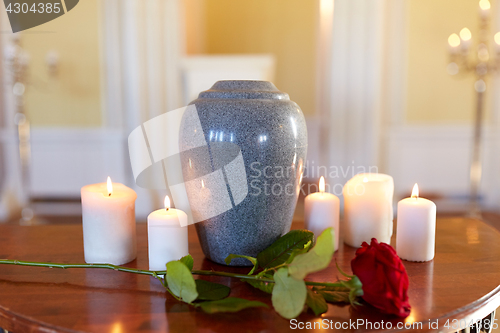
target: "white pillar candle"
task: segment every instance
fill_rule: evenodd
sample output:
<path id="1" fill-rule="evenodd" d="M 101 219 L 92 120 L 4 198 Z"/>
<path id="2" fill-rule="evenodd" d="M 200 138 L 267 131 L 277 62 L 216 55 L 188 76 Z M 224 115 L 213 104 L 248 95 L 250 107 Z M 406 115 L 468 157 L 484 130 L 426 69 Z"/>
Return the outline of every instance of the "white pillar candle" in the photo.
<path id="1" fill-rule="evenodd" d="M 166 264 L 170 261 L 177 260 L 189 254 L 188 249 L 188 237 L 187 214 L 181 210 L 170 208 L 170 201 L 167 195 L 165 198 L 165 208 L 154 211 L 147 217 L 148 225 L 148 242 L 149 270 L 162 271 L 166 269 Z"/>
<path id="2" fill-rule="evenodd" d="M 107 263 L 119 265 L 129 262 L 135 259 L 137 254 L 136 235 L 135 208 L 135 201 L 137 197 L 135 191 L 122 184 L 116 183 L 112 184 L 108 176 L 108 182 L 88 185 L 81 188 L 83 234 L 84 240 L 84 249 L 85 261 L 88 263 Z"/>
<path id="3" fill-rule="evenodd" d="M 396 250 L 400 258 L 410 261 L 429 261 L 434 258 L 435 248 L 436 210 L 436 206 L 432 201 L 419 197 L 417 184 L 415 184 L 412 193 L 411 198 L 406 198 L 398 202 L 397 219 Z"/>
<path id="4" fill-rule="evenodd" d="M 347 182 L 343 189 L 344 203 L 344 242 L 349 245 L 355 247 L 360 247 L 363 242 L 369 243 L 372 238 L 376 238 L 379 242 L 390 243 L 393 229 L 393 198 L 394 186 L 392 177 L 384 174 L 364 173 L 355 176 Z"/>
<path id="5" fill-rule="evenodd" d="M 321 176 L 319 184 L 319 192 L 309 194 L 305 199 L 305 228 L 313 232 L 316 238 L 326 229 L 330 227 L 334 228 L 334 236 L 335 234 L 334 245 L 335 251 L 338 250 L 339 244 L 339 217 L 340 205 L 338 197 L 325 191 L 325 182 L 324 177 Z"/>

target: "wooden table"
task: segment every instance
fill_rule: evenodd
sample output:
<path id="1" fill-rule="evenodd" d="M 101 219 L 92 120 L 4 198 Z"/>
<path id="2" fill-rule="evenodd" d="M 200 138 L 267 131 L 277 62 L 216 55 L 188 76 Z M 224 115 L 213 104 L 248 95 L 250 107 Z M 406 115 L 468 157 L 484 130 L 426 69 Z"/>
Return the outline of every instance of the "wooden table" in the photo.
<path id="1" fill-rule="evenodd" d="M 71 269 L 67 270 L 0 265 L 0 326 L 12 332 L 83 331 L 97 332 L 160 331 L 191 332 L 289 331 L 291 324 L 270 309 L 249 309 L 239 313 L 209 315 L 173 299 L 154 278 L 102 269 Z M 423 322 L 423 331 L 430 331 L 427 320 L 438 321 L 441 331 L 455 331 L 443 327 L 447 320 L 459 319 L 481 319 L 496 309 L 500 304 L 500 233 L 483 222 L 471 219 L 438 219 L 436 258 L 428 263 L 405 263 L 410 279 L 409 293 L 412 312 L 405 322 Z M 34 261 L 71 262 L 84 262 L 81 225 L 9 226 L 3 224 L 0 228 L 0 258 Z M 324 318 L 338 325 L 362 318 L 372 323 L 391 322 L 395 331 L 400 320 L 393 317 L 381 315 L 368 305 L 355 309 L 348 306 L 329 305 L 329 311 L 320 318 L 310 313 L 301 314 L 297 322 L 321 323 Z M 201 277 L 231 286 L 232 296 L 263 301 L 271 306 L 270 296 L 236 279 L 220 277 Z M 190 230 L 190 251 L 195 260 L 195 269 L 247 272 L 247 268 L 230 268 L 214 264 L 203 257 L 193 226 Z M 148 269 L 146 224 L 138 224 L 138 259 L 126 266 Z M 354 255 L 355 249 L 342 245 L 335 257 L 342 269 L 350 273 L 350 261 Z M 309 276 L 310 281 L 335 281 L 338 275 L 333 262 L 326 270 Z M 369 330 L 369 327 L 359 326 L 360 331 Z M 294 223 L 294 228 L 301 228 L 301 223 Z M 353 331 L 352 327 L 344 330 Z"/>

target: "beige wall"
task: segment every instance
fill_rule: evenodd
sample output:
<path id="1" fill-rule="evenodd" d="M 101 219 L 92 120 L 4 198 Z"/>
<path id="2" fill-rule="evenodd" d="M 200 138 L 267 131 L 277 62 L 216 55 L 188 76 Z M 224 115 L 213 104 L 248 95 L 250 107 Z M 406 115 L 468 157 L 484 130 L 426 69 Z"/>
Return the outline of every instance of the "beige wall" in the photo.
<path id="1" fill-rule="evenodd" d="M 291 99 L 298 103 L 305 114 L 312 115 L 315 109 L 315 50 L 316 46 L 315 35 L 315 25 L 317 1 L 301 0 L 259 0 L 245 1 L 223 0 L 207 0 L 199 7 L 205 12 L 201 29 L 198 22 L 193 22 L 194 18 L 199 17 L 193 9 L 193 5 L 188 5 L 187 18 L 188 53 L 228 54 L 235 53 L 270 53 L 275 55 L 277 62 L 275 85 L 281 90 L 289 93 Z M 200 33 L 204 34 L 203 42 L 198 38 Z M 190 0 L 189 3 L 198 2 L 200 0 Z"/>
<path id="2" fill-rule="evenodd" d="M 20 33 L 23 46 L 31 56 L 29 84 L 26 95 L 26 106 L 29 117 L 33 126 L 101 126 L 100 60 L 99 49 L 99 0 L 85 0 L 79 2 L 75 8 L 66 14 L 52 21 Z M 60 62 L 59 71 L 57 77 L 50 77 L 45 60 L 47 54 L 51 49 L 59 52 Z"/>
<path id="3" fill-rule="evenodd" d="M 478 11 L 478 1 L 464 0 L 408 0 L 408 35 L 407 100 L 406 121 L 413 124 L 420 123 L 467 123 L 472 121 L 475 108 L 475 95 L 473 85 L 475 81 L 472 75 L 464 75 L 450 76 L 446 71 L 446 67 L 449 61 L 447 43 L 447 39 L 451 33 L 458 33 L 463 27 L 467 27 L 471 30 L 473 37 L 477 37 L 479 16 Z M 489 103 L 487 103 L 487 114 L 489 114 Z"/>

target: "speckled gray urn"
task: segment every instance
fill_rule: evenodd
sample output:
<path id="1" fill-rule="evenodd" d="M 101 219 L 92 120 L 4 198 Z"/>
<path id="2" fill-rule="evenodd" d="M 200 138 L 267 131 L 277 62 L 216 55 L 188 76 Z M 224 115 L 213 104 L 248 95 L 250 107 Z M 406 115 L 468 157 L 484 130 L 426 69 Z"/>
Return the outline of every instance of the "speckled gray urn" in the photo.
<path id="1" fill-rule="evenodd" d="M 300 107 L 289 99 L 288 94 L 279 91 L 270 81 L 217 81 L 211 89 L 200 93 L 198 98 L 190 104 L 196 107 L 197 117 L 192 113 L 185 113 L 182 121 L 179 141 L 183 174 L 190 203 L 195 219 L 195 225 L 205 257 L 224 265 L 224 260 L 230 253 L 255 256 L 281 236 L 289 231 L 299 192 L 307 148 L 307 132 L 305 120 Z M 206 143 L 198 145 L 193 138 L 199 137 L 200 126 Z M 250 265 L 246 259 L 236 259 L 230 265 Z"/>

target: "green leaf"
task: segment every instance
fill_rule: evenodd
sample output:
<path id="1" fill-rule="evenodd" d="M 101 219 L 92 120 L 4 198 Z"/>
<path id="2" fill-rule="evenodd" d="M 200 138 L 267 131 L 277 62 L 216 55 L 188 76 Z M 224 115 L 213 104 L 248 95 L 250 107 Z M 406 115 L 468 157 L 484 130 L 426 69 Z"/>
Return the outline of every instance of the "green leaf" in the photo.
<path id="1" fill-rule="evenodd" d="M 265 282 L 261 281 L 246 279 L 241 279 L 241 281 L 246 282 L 256 288 L 264 292 L 271 294 L 273 290 L 274 286 L 274 283 Z"/>
<path id="2" fill-rule="evenodd" d="M 279 268 L 274 276 L 275 281 L 275 285 L 272 292 L 272 302 L 275 309 L 279 314 L 285 318 L 290 319 L 297 317 L 303 310 L 307 295 L 307 288 L 304 281 L 295 279 L 288 275 L 288 268 Z"/>
<path id="3" fill-rule="evenodd" d="M 263 268 L 270 268 L 285 263 L 291 254 L 295 249 L 303 249 L 306 244 L 310 241 L 312 242 L 314 238 L 314 234 L 310 231 L 306 230 L 292 230 L 277 240 L 267 248 L 258 254 L 257 258 L 259 265 Z"/>
<path id="4" fill-rule="evenodd" d="M 207 313 L 211 314 L 219 312 L 237 312 L 247 308 L 258 307 L 264 307 L 268 308 L 268 306 L 264 303 L 256 301 L 252 301 L 244 299 L 233 297 L 229 297 L 221 300 L 211 301 L 200 303 L 202 310 Z"/>
<path id="5" fill-rule="evenodd" d="M 189 271 L 192 271 L 193 269 L 194 260 L 190 254 L 189 254 L 178 260 L 183 263 L 188 267 Z"/>
<path id="6" fill-rule="evenodd" d="M 180 261 L 172 261 L 166 264 L 166 268 L 167 266 L 166 278 L 169 288 L 173 294 L 181 298 L 184 302 L 189 303 L 193 302 L 198 296 L 198 293 L 196 289 L 196 284 L 192 275 L 188 268 L 185 264 Z"/>
<path id="7" fill-rule="evenodd" d="M 328 266 L 332 259 L 334 251 L 333 236 L 334 232 L 332 228 L 328 228 L 319 236 L 313 249 L 306 253 L 297 255 L 290 265 L 289 270 L 290 275 L 299 280 L 302 280 L 310 273 L 322 270 Z"/>
<path id="8" fill-rule="evenodd" d="M 195 281 L 196 285 L 196 289 L 198 293 L 197 300 L 206 300 L 210 301 L 219 300 L 227 297 L 232 289 L 224 285 L 207 281 L 205 280 L 197 279 Z"/>
<path id="9" fill-rule="evenodd" d="M 304 245 L 304 248 L 300 249 L 294 249 L 287 260 L 286 259 L 286 263 L 291 263 L 296 256 L 300 254 L 302 254 L 308 252 L 311 246 L 312 242 L 310 241 Z"/>
<path id="10" fill-rule="evenodd" d="M 312 309 L 315 314 L 315 315 L 319 315 L 328 311 L 328 306 L 326 302 L 324 297 L 320 294 L 315 293 L 315 292 L 308 288 L 307 289 L 307 294 L 306 303 L 308 307 Z"/>
<path id="11" fill-rule="evenodd" d="M 249 256 L 233 254 L 231 254 L 225 258 L 225 262 L 228 266 L 234 258 L 243 258 L 248 260 L 254 265 L 252 269 L 248 274 L 249 275 L 253 274 L 253 273 L 258 266 L 258 263 L 256 258 Z"/>
<path id="12" fill-rule="evenodd" d="M 325 300 L 330 303 L 350 303 L 349 294 L 349 292 L 336 291 L 332 291 L 318 290 L 318 294 L 322 295 Z"/>

